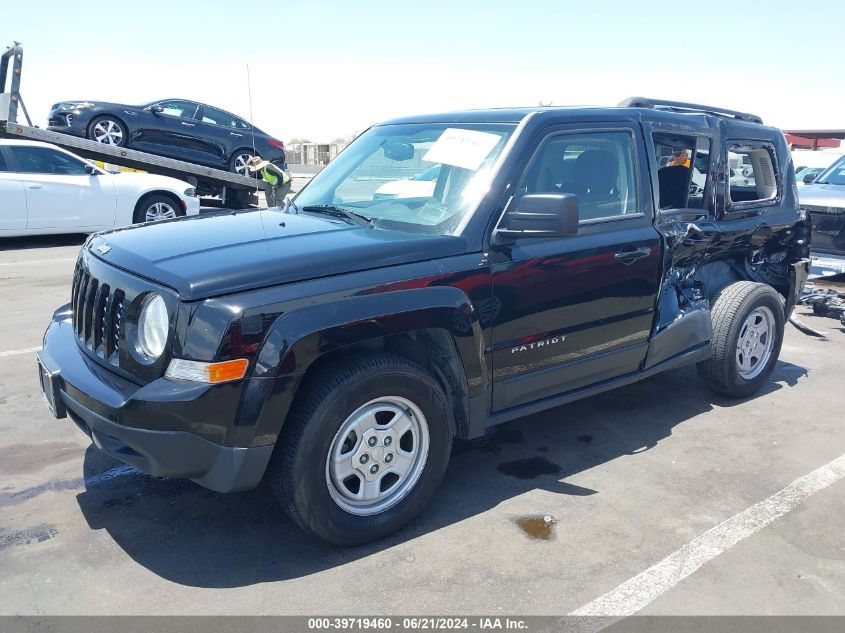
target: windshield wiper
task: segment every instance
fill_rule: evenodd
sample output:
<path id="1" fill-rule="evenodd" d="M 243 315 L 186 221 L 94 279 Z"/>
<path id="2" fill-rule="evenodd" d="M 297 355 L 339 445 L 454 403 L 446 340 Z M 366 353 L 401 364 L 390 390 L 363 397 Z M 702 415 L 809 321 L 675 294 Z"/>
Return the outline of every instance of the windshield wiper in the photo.
<path id="1" fill-rule="evenodd" d="M 347 220 L 354 224 L 369 228 L 373 228 L 373 224 L 372 219 L 356 212 L 333 205 L 309 205 L 301 207 L 303 212 L 310 212 L 327 215 Z"/>

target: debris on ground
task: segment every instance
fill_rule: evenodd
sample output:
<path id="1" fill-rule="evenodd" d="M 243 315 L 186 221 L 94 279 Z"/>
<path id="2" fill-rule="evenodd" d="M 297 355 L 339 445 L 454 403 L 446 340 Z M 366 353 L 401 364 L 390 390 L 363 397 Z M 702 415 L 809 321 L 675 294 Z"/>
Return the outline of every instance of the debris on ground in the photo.
<path id="1" fill-rule="evenodd" d="M 805 287 L 800 298 L 799 303 L 810 306 L 813 310 L 813 313 L 818 316 L 829 317 L 837 319 L 845 326 L 845 293 L 840 292 L 832 288 L 820 288 L 809 282 Z"/>

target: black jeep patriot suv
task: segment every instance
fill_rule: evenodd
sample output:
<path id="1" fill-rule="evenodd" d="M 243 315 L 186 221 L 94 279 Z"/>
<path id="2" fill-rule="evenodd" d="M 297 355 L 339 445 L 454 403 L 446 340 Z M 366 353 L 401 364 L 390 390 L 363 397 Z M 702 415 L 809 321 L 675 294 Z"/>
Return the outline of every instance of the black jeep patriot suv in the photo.
<path id="1" fill-rule="evenodd" d="M 635 98 L 613 108 L 532 108 L 460 112 L 395 120 L 370 128 L 281 209 L 226 212 L 105 232 L 92 236 L 80 251 L 69 304 L 56 311 L 37 361 L 46 401 L 56 417 L 70 417 L 102 451 L 151 475 L 186 477 L 220 492 L 250 489 L 266 477 L 283 507 L 300 527 L 336 544 L 360 544 L 392 533 L 419 513 L 433 495 L 447 466 L 453 438 L 477 438 L 488 427 L 695 362 L 706 384 L 727 396 L 749 397 L 768 379 L 781 348 L 784 326 L 808 273 L 810 222 L 798 207 L 793 165 L 783 135 L 753 115 L 699 105 Z M 753 188 L 730 182 L 730 163 L 751 162 L 756 176 Z"/>

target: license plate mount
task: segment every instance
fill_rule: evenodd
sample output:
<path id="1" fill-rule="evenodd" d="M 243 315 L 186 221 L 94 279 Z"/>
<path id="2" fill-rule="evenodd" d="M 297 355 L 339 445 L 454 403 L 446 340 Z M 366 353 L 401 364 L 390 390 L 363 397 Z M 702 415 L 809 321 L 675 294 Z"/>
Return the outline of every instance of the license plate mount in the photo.
<path id="1" fill-rule="evenodd" d="M 36 358 L 41 389 L 46 405 L 53 416 L 57 419 L 65 418 L 67 414 L 65 405 L 61 397 L 60 384 L 60 372 L 50 357 L 43 350 L 38 353 Z"/>

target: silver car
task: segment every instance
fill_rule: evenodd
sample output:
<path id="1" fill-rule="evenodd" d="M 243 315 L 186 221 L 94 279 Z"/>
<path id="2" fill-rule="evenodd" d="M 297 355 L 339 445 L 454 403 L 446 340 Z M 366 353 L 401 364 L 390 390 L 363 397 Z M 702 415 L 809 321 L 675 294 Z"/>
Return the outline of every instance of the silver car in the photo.
<path id="1" fill-rule="evenodd" d="M 813 253 L 814 257 L 813 272 L 818 275 L 845 273 L 845 157 L 842 157 L 815 178 L 812 183 L 798 189 L 801 206 L 810 212 L 813 225 Z"/>

